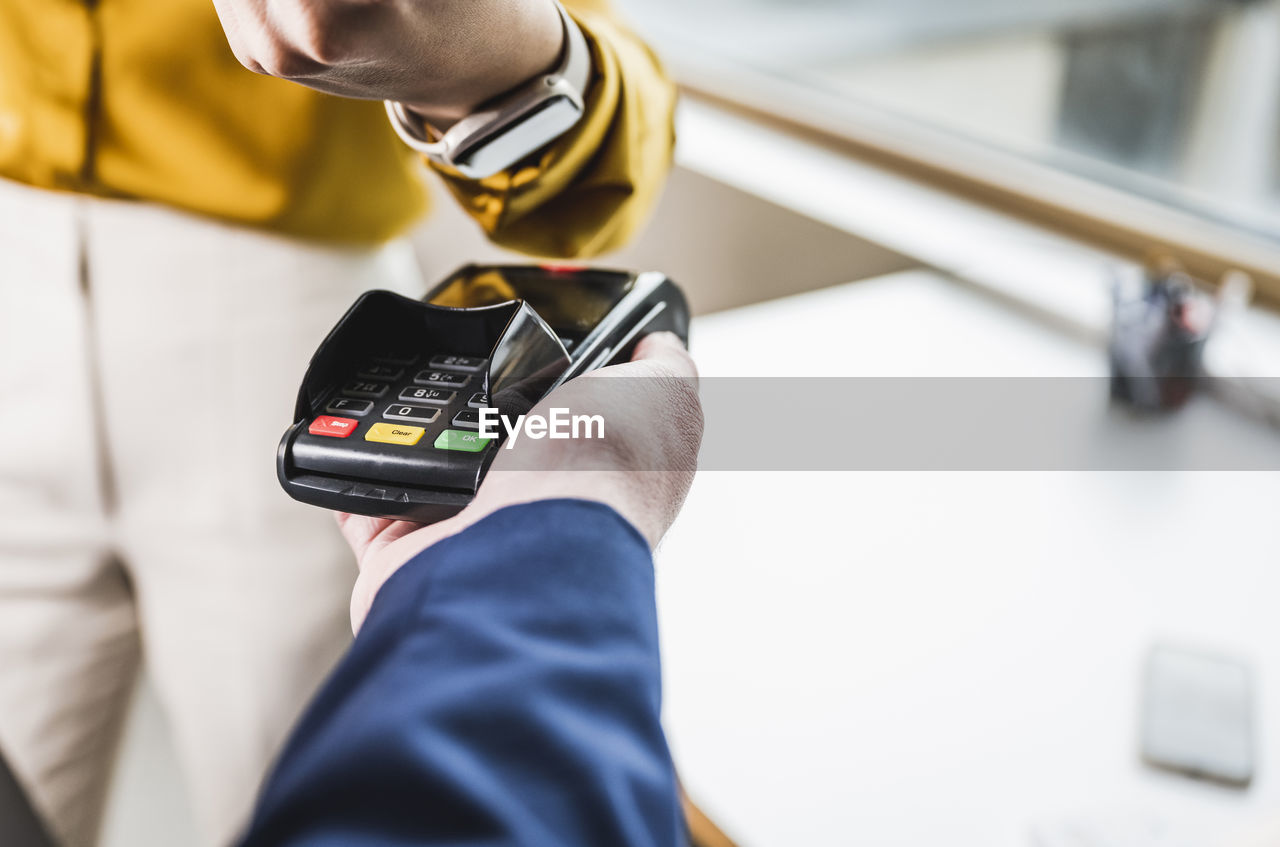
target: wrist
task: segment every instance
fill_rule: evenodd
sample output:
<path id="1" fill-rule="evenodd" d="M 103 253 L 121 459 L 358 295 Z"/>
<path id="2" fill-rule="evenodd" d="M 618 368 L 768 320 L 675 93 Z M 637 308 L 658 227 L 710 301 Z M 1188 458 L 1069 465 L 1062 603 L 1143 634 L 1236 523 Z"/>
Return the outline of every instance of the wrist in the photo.
<path id="1" fill-rule="evenodd" d="M 553 0 L 527 0 L 503 7 L 511 16 L 481 28 L 483 36 L 467 46 L 467 54 L 471 59 L 466 68 L 458 68 L 449 84 L 433 87 L 430 99 L 405 101 L 404 106 L 440 130 L 477 110 L 480 106 L 555 68 L 566 46 L 559 10 Z"/>

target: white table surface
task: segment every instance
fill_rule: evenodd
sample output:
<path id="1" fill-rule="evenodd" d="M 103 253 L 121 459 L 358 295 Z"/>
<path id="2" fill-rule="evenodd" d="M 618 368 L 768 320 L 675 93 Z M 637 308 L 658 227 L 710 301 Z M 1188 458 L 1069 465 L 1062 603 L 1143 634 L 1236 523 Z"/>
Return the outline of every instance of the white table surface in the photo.
<path id="1" fill-rule="evenodd" d="M 1275 684 L 1280 675 L 1279 474 L 1218 472 L 816 473 L 719 471 L 699 475 L 683 514 L 658 553 L 658 587 L 665 665 L 665 719 L 674 754 L 691 795 L 743 845 L 1127 845 L 1280 843 L 1257 835 L 1280 814 Z M 693 327 L 693 349 L 705 376 L 782 376 L 794 371 L 783 351 L 803 351 L 821 376 L 946 375 L 1098 376 L 1106 372 L 1102 353 L 931 271 L 913 271 L 700 318 Z M 1140 673 L 1145 652 L 1157 642 L 1221 651 L 1253 662 L 1259 693 L 1258 768 L 1252 788 L 1234 791 L 1148 769 L 1138 759 Z"/>

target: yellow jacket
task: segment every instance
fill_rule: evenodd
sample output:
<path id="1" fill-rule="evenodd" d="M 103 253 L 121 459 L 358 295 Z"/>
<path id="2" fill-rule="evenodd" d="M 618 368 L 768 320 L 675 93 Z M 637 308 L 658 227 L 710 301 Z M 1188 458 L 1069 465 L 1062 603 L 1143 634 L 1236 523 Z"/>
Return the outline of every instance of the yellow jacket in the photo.
<path id="1" fill-rule="evenodd" d="M 335 98 L 290 82 L 256 75 L 242 68 L 233 57 L 209 0 L 0 0 L 0 176 L 41 187 L 152 201 L 294 236 L 357 243 L 379 242 L 402 232 L 425 210 L 426 199 L 417 158 L 393 135 L 380 103 Z M 637 228 L 657 196 L 672 155 L 674 91 L 649 50 L 614 19 L 605 0 L 570 0 L 566 4 L 591 43 L 595 72 L 583 121 L 535 160 L 479 182 L 440 172 L 447 187 L 496 243 L 529 253 L 550 256 L 587 256 L 618 246 Z"/>

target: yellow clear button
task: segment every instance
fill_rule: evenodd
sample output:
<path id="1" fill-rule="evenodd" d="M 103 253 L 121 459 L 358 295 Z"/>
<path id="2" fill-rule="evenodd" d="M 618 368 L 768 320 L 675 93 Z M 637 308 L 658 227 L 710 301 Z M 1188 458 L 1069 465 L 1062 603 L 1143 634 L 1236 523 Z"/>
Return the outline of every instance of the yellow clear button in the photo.
<path id="1" fill-rule="evenodd" d="M 366 433 L 365 437 L 366 441 L 405 445 L 416 445 L 426 431 L 423 427 L 408 426 L 397 424 L 380 422 L 372 425 Z"/>

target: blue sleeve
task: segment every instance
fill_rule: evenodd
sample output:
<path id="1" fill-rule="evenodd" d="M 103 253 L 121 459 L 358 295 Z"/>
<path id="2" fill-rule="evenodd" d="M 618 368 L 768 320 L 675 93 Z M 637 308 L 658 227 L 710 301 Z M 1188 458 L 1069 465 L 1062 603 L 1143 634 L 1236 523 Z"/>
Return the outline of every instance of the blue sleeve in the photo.
<path id="1" fill-rule="evenodd" d="M 633 527 L 607 506 L 586 501 L 552 500 L 505 508 L 421 553 L 395 573 L 380 590 L 357 640 L 296 727 L 263 791 L 242 847 L 373 847 L 377 845 L 677 845 L 685 842 L 674 771 L 660 723 L 660 675 L 652 563 L 647 545 Z"/>

